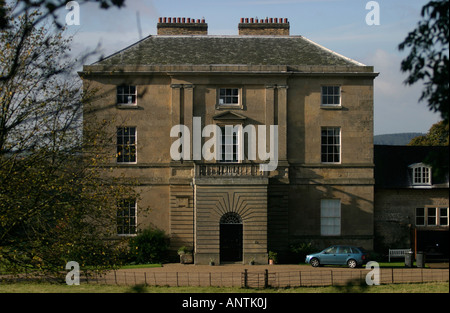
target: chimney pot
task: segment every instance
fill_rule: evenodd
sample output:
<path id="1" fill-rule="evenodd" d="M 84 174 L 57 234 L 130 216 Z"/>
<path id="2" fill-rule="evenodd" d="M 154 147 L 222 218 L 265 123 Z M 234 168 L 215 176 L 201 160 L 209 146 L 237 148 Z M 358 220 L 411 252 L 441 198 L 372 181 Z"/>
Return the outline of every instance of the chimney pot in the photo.
<path id="1" fill-rule="evenodd" d="M 208 35 L 208 26 L 206 23 L 204 18 L 196 20 L 192 18 L 182 17 L 160 17 L 159 22 L 157 26 L 157 34 L 160 35 Z"/>
<path id="2" fill-rule="evenodd" d="M 239 26 L 239 35 L 268 35 L 275 36 L 273 35 L 285 36 L 289 36 L 290 28 L 287 18 L 271 18 L 267 17 L 263 19 L 261 19 L 257 18 L 241 18 Z"/>

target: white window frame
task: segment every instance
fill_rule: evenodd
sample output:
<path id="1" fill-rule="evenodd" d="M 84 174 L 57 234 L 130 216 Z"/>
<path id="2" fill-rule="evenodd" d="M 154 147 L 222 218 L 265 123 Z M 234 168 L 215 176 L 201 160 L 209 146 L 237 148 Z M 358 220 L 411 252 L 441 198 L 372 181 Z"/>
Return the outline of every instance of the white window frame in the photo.
<path id="1" fill-rule="evenodd" d="M 321 236 L 341 236 L 341 199 L 321 199 L 320 210 L 320 230 Z"/>
<path id="2" fill-rule="evenodd" d="M 119 164 L 136 164 L 137 162 L 137 139 L 138 141 L 137 132 L 137 127 L 135 126 L 121 126 L 116 128 L 116 163 Z M 124 146 L 121 148 L 122 152 L 126 151 L 125 147 L 129 147 L 134 146 L 134 161 L 127 161 L 119 160 L 119 146 Z M 122 144 L 119 144 L 119 130 L 122 129 L 128 129 L 134 129 L 134 143 L 125 143 L 126 136 L 123 136 Z"/>
<path id="3" fill-rule="evenodd" d="M 242 95 L 241 88 L 237 87 L 219 87 L 217 93 L 218 91 L 217 99 L 218 107 L 241 107 L 242 101 Z M 235 98 L 237 99 L 237 103 L 232 102 L 228 102 L 227 103 L 228 99 L 234 99 Z M 227 90 L 231 90 L 231 94 L 227 95 Z M 226 95 L 222 95 L 222 91 L 224 91 Z"/>
<path id="4" fill-rule="evenodd" d="M 426 187 L 432 185 L 432 167 L 427 165 L 423 163 L 416 163 L 409 166 L 409 167 L 412 171 L 412 186 L 422 186 Z"/>
<path id="5" fill-rule="evenodd" d="M 218 155 L 220 158 L 220 163 L 230 163 L 234 164 L 243 162 L 238 158 L 241 154 L 241 148 L 242 150 L 241 144 L 242 128 L 239 124 L 237 125 L 219 125 L 221 132 L 221 136 L 219 142 L 220 146 L 220 155 Z M 227 152 L 227 147 L 227 143 L 222 141 L 226 140 L 226 127 L 228 126 L 232 128 L 232 136 L 236 138 L 236 143 L 232 142 L 231 145 L 233 160 L 227 160 L 225 159 Z M 236 151 L 233 150 L 236 146 Z"/>
<path id="6" fill-rule="evenodd" d="M 118 203 L 117 208 L 116 232 L 117 236 L 137 236 L 137 208 L 138 208 L 136 199 L 123 199 Z M 119 214 L 125 211 L 128 210 L 128 216 L 119 216 Z M 127 233 L 126 231 L 119 232 L 119 228 L 121 226 L 128 229 Z M 125 221 L 119 226 L 119 219 L 123 219 Z M 135 212 L 132 215 L 132 209 Z M 131 231 L 132 228 L 135 231 Z M 127 207 L 124 205 L 127 204 Z"/>
<path id="7" fill-rule="evenodd" d="M 137 86 L 135 85 L 120 85 L 116 87 L 116 101 L 117 105 L 122 106 L 137 106 Z M 133 88 L 134 89 L 134 93 L 130 90 Z M 126 99 L 126 101 L 122 100 Z M 119 89 L 122 88 L 122 90 Z"/>
<path id="8" fill-rule="evenodd" d="M 448 226 L 449 224 L 449 208 L 447 207 L 439 207 L 437 208 L 438 212 L 439 216 L 438 215 L 439 226 Z M 443 224 L 442 219 L 446 218 L 446 222 L 444 222 Z M 445 215 L 444 213 L 443 215 L 441 210 L 445 211 Z"/>
<path id="9" fill-rule="evenodd" d="M 324 107 L 341 107 L 342 99 L 341 101 L 342 96 L 341 87 L 340 85 L 322 85 L 321 88 L 321 106 Z M 337 102 L 336 100 L 337 97 Z"/>
<path id="10" fill-rule="evenodd" d="M 320 157 L 321 163 L 326 164 L 341 164 L 342 142 L 342 132 L 341 127 L 321 127 L 321 146 Z M 328 131 L 333 130 L 333 133 L 337 132 L 337 136 L 334 134 L 332 136 L 328 136 Z M 330 147 L 333 150 L 338 148 L 339 152 L 337 153 L 333 151 L 330 154 L 329 152 Z M 325 143 L 324 140 L 323 131 L 327 132 Z M 338 143 L 336 143 L 334 139 L 332 141 L 330 138 L 338 138 Z M 323 158 L 325 156 L 326 160 L 324 162 Z M 332 161 L 329 161 L 331 155 Z M 338 160 L 335 159 L 337 155 Z M 331 140 L 333 143 L 328 142 Z M 326 150 L 324 153 L 324 149 Z"/>
<path id="11" fill-rule="evenodd" d="M 426 227 L 449 226 L 449 208 L 441 206 L 426 206 L 420 207 L 415 209 L 415 225 L 421 227 Z M 418 210 L 420 209 L 424 211 L 423 215 L 418 215 Z M 418 218 L 423 219 L 423 224 L 417 223 Z M 434 213 L 432 216 L 431 214 L 434 209 Z M 434 223 L 433 221 L 434 218 Z"/>

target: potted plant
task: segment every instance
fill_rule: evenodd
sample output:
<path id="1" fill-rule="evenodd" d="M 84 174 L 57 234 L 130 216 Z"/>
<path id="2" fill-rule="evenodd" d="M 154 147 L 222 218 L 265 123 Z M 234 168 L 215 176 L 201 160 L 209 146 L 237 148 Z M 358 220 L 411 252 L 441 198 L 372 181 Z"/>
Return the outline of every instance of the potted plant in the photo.
<path id="1" fill-rule="evenodd" d="M 256 259 L 252 258 L 249 263 L 249 265 L 254 265 L 255 264 L 255 260 Z"/>
<path id="2" fill-rule="evenodd" d="M 269 264 L 273 265 L 273 264 L 277 263 L 277 253 L 272 251 L 269 251 L 268 258 L 269 256 Z"/>
<path id="3" fill-rule="evenodd" d="M 180 257 L 180 263 L 183 264 L 188 264 L 193 263 L 193 258 L 192 253 L 190 249 L 184 246 L 183 246 L 178 249 L 178 254 Z"/>
<path id="4" fill-rule="evenodd" d="M 215 264 L 215 262 L 213 258 L 210 258 L 209 264 L 210 266 L 214 266 Z"/>

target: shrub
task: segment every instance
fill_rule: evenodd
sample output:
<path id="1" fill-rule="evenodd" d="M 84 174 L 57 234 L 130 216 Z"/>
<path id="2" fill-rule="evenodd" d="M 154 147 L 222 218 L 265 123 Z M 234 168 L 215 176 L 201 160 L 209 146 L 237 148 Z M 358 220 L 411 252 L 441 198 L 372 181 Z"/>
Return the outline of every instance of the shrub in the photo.
<path id="1" fill-rule="evenodd" d="M 296 260 L 300 262 L 304 262 L 306 257 L 306 255 L 316 252 L 318 252 L 318 249 L 313 246 L 311 242 L 307 243 L 303 242 L 299 242 L 292 244 L 290 247 L 291 253 L 295 254 Z"/>
<path id="2" fill-rule="evenodd" d="M 137 264 L 156 263 L 162 263 L 166 259 L 169 245 L 169 240 L 167 235 L 161 230 L 153 228 L 149 228 L 142 231 L 134 238 L 130 239 L 129 244 L 130 250 L 130 255 L 131 261 Z"/>

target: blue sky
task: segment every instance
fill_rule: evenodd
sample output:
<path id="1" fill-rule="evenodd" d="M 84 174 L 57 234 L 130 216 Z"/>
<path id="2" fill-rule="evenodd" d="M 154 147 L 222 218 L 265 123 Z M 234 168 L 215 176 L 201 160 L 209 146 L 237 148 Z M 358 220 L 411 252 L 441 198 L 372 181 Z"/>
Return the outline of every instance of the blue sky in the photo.
<path id="1" fill-rule="evenodd" d="M 96 4 L 82 5 L 80 11 L 80 26 L 69 26 L 69 31 L 74 33 L 74 50 L 78 52 L 100 45 L 103 54 L 108 55 L 137 41 L 140 37 L 139 28 L 143 37 L 156 34 L 156 25 L 159 17 L 189 17 L 197 19 L 205 18 L 208 25 L 208 33 L 214 35 L 237 35 L 240 17 L 280 17 L 289 19 L 291 35 L 301 35 L 345 56 L 374 67 L 380 74 L 375 80 L 375 134 L 381 134 L 407 132 L 427 132 L 432 125 L 441 119 L 439 115 L 428 110 L 425 102 L 418 103 L 422 89 L 421 84 L 409 87 L 402 84 L 407 75 L 400 73 L 400 62 L 406 56 L 406 52 L 399 53 L 397 46 L 417 24 L 420 18 L 420 10 L 429 0 L 377 0 L 380 7 L 380 25 L 366 25 L 366 16 L 370 10 L 366 10 L 366 0 L 201 0 L 126 0 L 126 7 L 121 9 L 114 8 L 101 11 Z M 62 16 L 66 14 L 63 9 Z"/>

